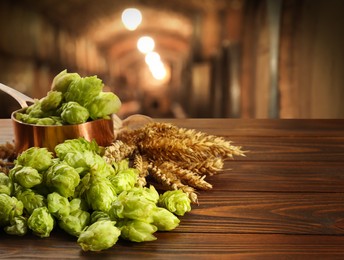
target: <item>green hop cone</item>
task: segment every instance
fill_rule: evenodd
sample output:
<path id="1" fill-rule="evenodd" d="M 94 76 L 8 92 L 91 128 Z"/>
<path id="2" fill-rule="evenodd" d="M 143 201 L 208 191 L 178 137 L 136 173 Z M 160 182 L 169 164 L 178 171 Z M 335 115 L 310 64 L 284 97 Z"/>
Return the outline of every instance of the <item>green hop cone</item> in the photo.
<path id="1" fill-rule="evenodd" d="M 5 173 L 1 172 L 0 173 L 0 194 L 6 194 L 10 196 L 11 196 L 13 188 L 13 184 L 10 178 Z"/>
<path id="2" fill-rule="evenodd" d="M 23 214 L 23 203 L 16 198 L 17 197 L 12 197 L 6 194 L 0 194 L 0 227 L 8 225 L 13 218 L 19 216 Z"/>
<path id="3" fill-rule="evenodd" d="M 149 223 L 137 220 L 132 220 L 126 219 L 121 221 L 116 225 L 120 228 L 121 232 L 121 238 L 135 242 L 137 242 L 152 241 L 158 239 L 152 234 L 157 231 L 157 227 Z"/>
<path id="4" fill-rule="evenodd" d="M 121 232 L 115 225 L 115 221 L 105 220 L 99 220 L 91 225 L 79 235 L 79 237 L 77 241 L 78 243 L 84 251 L 99 251 L 107 249 L 112 247 L 117 242 Z"/>
<path id="5" fill-rule="evenodd" d="M 98 96 L 91 102 L 88 103 L 87 108 L 89 112 L 92 119 L 105 118 L 110 115 L 118 112 L 121 106 L 121 102 L 117 95 L 111 92 L 100 92 Z"/>
<path id="6" fill-rule="evenodd" d="M 45 178 L 47 187 L 49 188 L 51 192 L 57 192 L 61 195 L 68 198 L 74 195 L 75 189 L 78 185 L 80 181 L 80 177 L 77 171 L 72 167 L 66 164 L 58 162 L 50 167 L 45 173 Z"/>
<path id="7" fill-rule="evenodd" d="M 58 223 L 60 228 L 61 228 L 70 235 L 78 237 L 81 233 L 86 227 L 89 224 L 90 220 L 90 213 L 86 211 L 80 210 L 82 209 L 77 209 L 70 213 L 70 215 L 61 218 Z"/>
<path id="8" fill-rule="evenodd" d="M 19 155 L 15 163 L 24 166 L 28 166 L 33 168 L 40 172 L 46 170 L 52 165 L 53 161 L 52 159 L 53 157 L 52 153 L 47 150 L 49 149 L 45 148 L 31 147 Z"/>
<path id="9" fill-rule="evenodd" d="M 53 192 L 53 193 L 48 194 L 47 199 L 47 206 L 49 211 L 52 215 L 58 219 L 60 219 L 69 215 L 70 211 L 70 206 L 69 202 L 67 198 L 62 196 L 58 193 L 57 192 Z"/>
<path id="10" fill-rule="evenodd" d="M 96 153 L 100 153 L 100 148 L 96 142 L 94 141 L 88 141 L 84 138 L 80 137 L 82 138 L 75 139 L 71 139 L 67 140 L 62 143 L 55 146 L 54 150 L 56 154 L 59 159 L 64 160 L 64 157 L 69 153 L 74 153 L 86 151 L 91 151 Z"/>
<path id="11" fill-rule="evenodd" d="M 126 218 L 138 220 L 150 223 L 153 220 L 151 215 L 154 209 L 157 207 L 155 203 L 151 201 L 138 192 L 134 192 L 130 191 L 124 191 L 118 195 L 116 200 L 112 204 L 111 208 L 109 212 L 111 219 L 122 219 Z"/>
<path id="12" fill-rule="evenodd" d="M 40 100 L 35 99 L 34 104 L 33 104 L 28 107 L 25 112 L 28 116 L 26 122 L 29 123 L 35 123 L 32 121 L 29 120 L 31 119 L 36 119 L 46 117 L 51 115 L 51 113 L 49 112 L 43 111 L 41 108 L 41 104 Z"/>
<path id="13" fill-rule="evenodd" d="M 33 211 L 37 208 L 43 207 L 46 205 L 45 202 L 45 198 L 44 196 L 37 193 L 31 189 L 27 189 L 20 187 L 18 187 L 15 193 L 17 198 L 23 203 L 25 209 L 28 214 L 32 214 Z"/>
<path id="14" fill-rule="evenodd" d="M 22 186 L 26 188 L 31 188 L 43 182 L 43 176 L 35 169 L 29 166 L 25 166 L 23 167 L 17 171 L 15 173 L 14 177 L 16 182 L 20 184 Z"/>
<path id="15" fill-rule="evenodd" d="M 80 78 L 79 74 L 75 73 L 68 73 L 67 70 L 64 70 L 62 71 L 54 77 L 51 87 L 51 90 L 56 91 L 58 91 L 64 93 L 67 91 L 71 82 Z"/>
<path id="16" fill-rule="evenodd" d="M 159 199 L 159 193 L 158 193 L 153 185 L 150 185 L 148 189 L 148 187 L 135 187 L 130 190 L 130 192 L 133 196 L 142 197 L 151 202 L 155 204 L 157 204 L 157 203 Z"/>
<path id="17" fill-rule="evenodd" d="M 89 183 L 90 184 L 88 188 L 84 193 L 85 199 L 91 209 L 95 210 L 99 210 L 104 212 L 108 212 L 110 210 L 112 203 L 116 198 L 117 197 L 116 192 L 110 181 L 107 178 L 103 177 L 95 176 L 91 176 L 91 179 Z"/>
<path id="18" fill-rule="evenodd" d="M 179 216 L 182 216 L 187 212 L 191 211 L 191 201 L 189 198 L 187 194 L 180 190 L 170 190 L 172 191 L 167 191 L 162 194 L 159 199 L 158 204 L 161 207 L 165 208 L 171 212 Z"/>
<path id="19" fill-rule="evenodd" d="M 130 168 L 128 169 L 117 172 L 115 175 L 111 175 L 107 177 L 111 182 L 116 191 L 117 195 L 123 191 L 133 189 L 137 181 L 138 177 L 138 173 L 136 169 Z"/>
<path id="20" fill-rule="evenodd" d="M 69 203 L 70 207 L 70 211 L 71 213 L 78 210 L 88 211 L 89 209 L 87 205 L 86 201 L 80 198 L 73 198 Z"/>
<path id="21" fill-rule="evenodd" d="M 89 113 L 87 109 L 76 102 L 70 101 L 72 102 L 65 103 L 62 105 L 61 110 L 61 117 L 63 121 L 69 124 L 79 124 L 83 123 L 87 121 L 89 117 Z"/>
<path id="22" fill-rule="evenodd" d="M 91 151 L 87 151 L 77 152 L 70 152 L 65 155 L 63 160 L 64 162 L 72 167 L 82 176 L 88 172 L 89 172 L 91 168 L 95 163 L 95 153 Z"/>
<path id="23" fill-rule="evenodd" d="M 70 208 L 70 213 L 68 216 L 64 216 L 60 218 L 58 223 L 60 227 L 61 228 L 66 232 L 71 235 L 78 237 L 80 234 L 90 222 L 90 214 L 88 211 L 87 203 L 82 199 L 78 198 L 74 198 L 69 202 Z"/>
<path id="24" fill-rule="evenodd" d="M 18 217 L 14 217 L 10 222 L 10 225 L 5 227 L 4 230 L 7 234 L 13 235 L 22 236 L 26 234 L 28 229 L 27 222 L 27 218 L 26 218 L 22 216 L 16 216 Z"/>
<path id="25" fill-rule="evenodd" d="M 170 231 L 174 229 L 179 225 L 180 221 L 175 215 L 166 209 L 165 208 L 157 207 L 156 207 L 153 213 L 153 220 L 152 224 L 156 226 L 157 227 L 159 231 Z"/>
<path id="26" fill-rule="evenodd" d="M 87 104 L 91 104 L 103 89 L 103 84 L 101 79 L 97 78 L 97 76 L 92 76 L 88 77 L 85 77 L 77 79 L 74 79 L 70 84 L 67 91 L 64 94 L 65 99 L 67 102 L 72 101 L 76 102 L 83 106 L 87 107 Z"/>
<path id="27" fill-rule="evenodd" d="M 41 107 L 42 111 L 57 110 L 63 99 L 63 95 L 62 92 L 56 91 L 50 91 L 46 94 L 48 95 L 40 100 L 41 104 Z"/>
<path id="28" fill-rule="evenodd" d="M 41 208 L 36 208 L 32 213 L 28 219 L 28 228 L 32 230 L 34 234 L 40 237 L 49 237 L 52 230 L 53 230 L 54 226 L 54 220 L 52 216 L 46 207 L 39 207 Z"/>

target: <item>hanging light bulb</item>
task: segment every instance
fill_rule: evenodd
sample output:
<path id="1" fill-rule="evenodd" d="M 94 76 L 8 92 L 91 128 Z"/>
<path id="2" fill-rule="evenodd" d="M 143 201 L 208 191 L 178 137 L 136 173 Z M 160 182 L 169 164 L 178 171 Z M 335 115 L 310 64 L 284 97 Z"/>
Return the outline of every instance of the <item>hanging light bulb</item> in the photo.
<path id="1" fill-rule="evenodd" d="M 123 24 L 128 30 L 132 31 L 136 30 L 139 25 L 141 24 L 142 20 L 142 16 L 141 11 L 135 8 L 126 8 L 122 13 L 122 22 Z"/>
<path id="2" fill-rule="evenodd" d="M 151 37 L 147 36 L 143 36 L 138 40 L 137 45 L 137 47 L 140 52 L 145 53 L 145 54 L 150 52 L 153 51 L 154 47 L 155 47 L 155 43 L 153 39 Z"/>

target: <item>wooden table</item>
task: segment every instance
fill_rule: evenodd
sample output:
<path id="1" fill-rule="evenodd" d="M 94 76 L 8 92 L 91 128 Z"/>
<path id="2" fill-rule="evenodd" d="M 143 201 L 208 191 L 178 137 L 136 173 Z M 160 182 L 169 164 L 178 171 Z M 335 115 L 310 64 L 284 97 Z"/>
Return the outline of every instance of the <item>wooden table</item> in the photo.
<path id="1" fill-rule="evenodd" d="M 212 134 L 222 136 L 249 151 L 246 158 L 236 157 L 234 161 L 228 161 L 225 165 L 226 170 L 220 174 L 206 179 L 214 185 L 213 190 L 199 193 L 199 205 L 194 205 L 190 213 L 181 218 L 181 225 L 172 232 L 159 232 L 157 241 L 144 243 L 135 243 L 119 241 L 113 248 L 100 252 L 82 252 L 75 238 L 55 229 L 49 238 L 41 239 L 32 235 L 21 237 L 10 236 L 0 232 L 0 258 L 43 258 L 48 259 L 104 257 L 118 259 L 138 258 L 157 259 L 177 258 L 182 259 L 305 259 L 344 258 L 344 120 L 252 120 L 230 119 L 166 119 L 161 121 L 172 122 L 179 126 L 196 129 Z M 13 138 L 10 120 L 0 120 L 0 144 Z"/>

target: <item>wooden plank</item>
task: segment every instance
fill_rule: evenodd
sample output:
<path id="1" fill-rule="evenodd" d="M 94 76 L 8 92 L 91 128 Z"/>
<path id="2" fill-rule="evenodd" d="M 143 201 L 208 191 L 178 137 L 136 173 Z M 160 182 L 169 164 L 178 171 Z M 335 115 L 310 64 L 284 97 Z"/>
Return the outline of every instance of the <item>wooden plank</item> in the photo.
<path id="1" fill-rule="evenodd" d="M 182 218 L 182 224 L 177 231 L 183 233 L 187 232 L 206 233 L 248 233 L 252 234 L 259 233 L 300 234 L 319 234 L 344 235 L 344 223 L 343 219 L 344 211 L 344 193 L 310 193 L 246 192 L 240 192 L 220 191 L 215 189 L 210 191 L 200 193 L 198 197 L 199 201 L 199 205 L 194 205 L 191 211 Z"/>
<path id="2" fill-rule="evenodd" d="M 2 236 L 2 242 L 0 245 L 0 259 L 79 259 L 100 258 L 133 259 L 176 259 L 182 257 L 190 259 L 286 259 L 290 256 L 293 259 L 340 259 L 344 253 L 344 236 L 312 235 L 302 235 L 264 234 L 260 235 L 227 233 L 202 235 L 202 233 L 188 233 L 182 234 L 170 232 L 162 232 L 157 234 L 158 240 L 144 243 L 138 243 L 119 241 L 115 246 L 110 249 L 99 252 L 83 252 L 75 241 L 76 239 L 61 232 L 55 232 L 51 237 L 42 239 L 29 235 L 22 237 L 15 237 L 6 235 Z"/>
<path id="3" fill-rule="evenodd" d="M 266 161 L 333 161 L 344 162 L 344 137 L 320 137 L 316 138 L 312 137 L 277 137 L 273 138 L 269 137 L 250 137 L 252 136 L 244 137 L 230 137 L 224 136 L 229 140 L 233 141 L 232 145 L 241 146 L 242 150 L 247 151 L 246 157 L 235 157 L 235 160 Z"/>
<path id="4" fill-rule="evenodd" d="M 221 119 L 158 119 L 154 118 L 155 121 L 160 122 L 169 122 L 181 127 L 199 130 L 206 132 L 210 134 L 232 136 L 306 136 L 310 137 L 329 136 L 344 136 L 344 119 L 318 119 L 314 120 L 300 119 L 285 119 L 281 120 L 261 119 Z"/>
<path id="5" fill-rule="evenodd" d="M 207 176 L 205 180 L 212 184 L 214 189 L 220 191 L 259 191 L 282 192 L 344 192 L 344 162 L 332 162 L 328 163 L 320 162 L 306 162 L 300 161 L 291 163 L 289 162 L 271 162 L 229 161 L 225 163 L 224 171 L 212 176 Z"/>

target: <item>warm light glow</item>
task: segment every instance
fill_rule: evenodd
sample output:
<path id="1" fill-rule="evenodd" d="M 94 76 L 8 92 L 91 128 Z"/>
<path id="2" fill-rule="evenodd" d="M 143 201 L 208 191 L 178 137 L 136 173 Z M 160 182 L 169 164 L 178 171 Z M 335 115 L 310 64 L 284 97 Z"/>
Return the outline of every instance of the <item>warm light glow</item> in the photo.
<path id="1" fill-rule="evenodd" d="M 150 66 L 150 65 L 160 61 L 161 60 L 160 55 L 156 52 L 150 52 L 146 54 L 145 59 L 146 64 Z"/>
<path id="2" fill-rule="evenodd" d="M 147 53 L 152 52 L 155 46 L 155 42 L 154 41 L 151 37 L 147 36 L 144 36 L 140 38 L 137 43 L 137 47 L 139 50 L 141 52 L 146 54 Z"/>
<path id="3" fill-rule="evenodd" d="M 127 29 L 131 31 L 132 31 L 136 30 L 139 25 L 141 24 L 142 20 L 142 15 L 140 11 L 138 9 L 134 8 L 126 8 L 122 13 L 122 22 L 126 28 Z"/>
<path id="4" fill-rule="evenodd" d="M 148 65 L 151 72 L 154 78 L 158 80 L 162 80 L 166 77 L 167 73 L 165 66 L 161 60 L 160 61 L 160 56 L 153 55 L 155 58 L 152 59 Z"/>
<path id="5" fill-rule="evenodd" d="M 165 67 L 161 61 L 160 63 L 158 63 L 154 66 L 150 66 L 150 69 L 152 74 L 154 78 L 158 80 L 162 80 L 166 77 L 167 73 Z"/>

